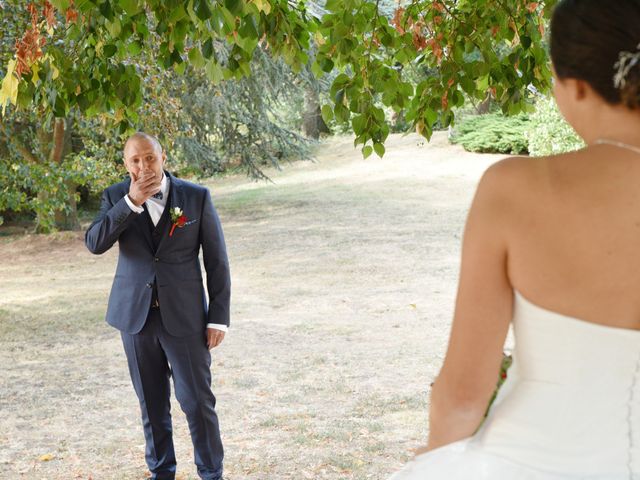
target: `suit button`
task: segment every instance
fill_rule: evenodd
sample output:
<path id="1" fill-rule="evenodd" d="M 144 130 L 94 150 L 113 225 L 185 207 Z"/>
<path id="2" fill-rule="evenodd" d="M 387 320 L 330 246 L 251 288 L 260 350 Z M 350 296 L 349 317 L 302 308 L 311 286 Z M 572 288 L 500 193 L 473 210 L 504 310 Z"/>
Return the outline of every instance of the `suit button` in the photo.
<path id="1" fill-rule="evenodd" d="M 154 260 L 154 262 L 159 262 L 159 258 L 157 257 L 155 257 Z"/>
<path id="2" fill-rule="evenodd" d="M 152 284 L 151 283 L 147 283 L 146 286 L 148 288 L 152 288 Z"/>

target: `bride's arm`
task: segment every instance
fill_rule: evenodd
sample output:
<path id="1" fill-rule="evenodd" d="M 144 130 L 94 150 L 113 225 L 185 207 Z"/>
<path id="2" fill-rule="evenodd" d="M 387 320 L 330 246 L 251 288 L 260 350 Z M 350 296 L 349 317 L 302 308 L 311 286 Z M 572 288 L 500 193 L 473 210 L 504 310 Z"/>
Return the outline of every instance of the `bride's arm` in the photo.
<path id="1" fill-rule="evenodd" d="M 512 314 L 513 302 L 513 292 L 507 274 L 507 251 L 509 219 L 513 214 L 516 178 L 521 170 L 522 160 L 515 158 L 500 162 L 487 170 L 480 182 L 468 216 L 463 239 L 461 269 L 454 318 L 447 353 L 441 370 L 432 388 L 429 422 L 429 437 L 428 450 L 471 436 L 481 423 L 498 378 L 504 344 Z"/>

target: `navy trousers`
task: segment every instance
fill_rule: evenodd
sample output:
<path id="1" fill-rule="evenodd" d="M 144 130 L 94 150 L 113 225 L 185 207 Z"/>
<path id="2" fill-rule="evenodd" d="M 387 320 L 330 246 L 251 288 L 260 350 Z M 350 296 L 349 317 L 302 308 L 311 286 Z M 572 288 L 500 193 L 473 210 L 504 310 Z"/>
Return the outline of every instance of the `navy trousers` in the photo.
<path id="1" fill-rule="evenodd" d="M 216 399 L 211 390 L 210 353 L 206 345 L 205 332 L 185 338 L 171 336 L 163 327 L 159 308 L 151 308 L 143 330 L 136 334 L 121 333 L 133 385 L 140 403 L 146 446 L 145 458 L 153 480 L 174 480 L 176 470 L 176 461 L 172 437 L 172 427 L 170 409 L 170 377 L 173 376 L 175 395 L 187 418 L 194 448 L 194 458 L 200 478 L 204 480 L 218 480 L 222 478 L 223 462 L 223 448 L 220 436 L 218 419 L 215 410 Z"/>

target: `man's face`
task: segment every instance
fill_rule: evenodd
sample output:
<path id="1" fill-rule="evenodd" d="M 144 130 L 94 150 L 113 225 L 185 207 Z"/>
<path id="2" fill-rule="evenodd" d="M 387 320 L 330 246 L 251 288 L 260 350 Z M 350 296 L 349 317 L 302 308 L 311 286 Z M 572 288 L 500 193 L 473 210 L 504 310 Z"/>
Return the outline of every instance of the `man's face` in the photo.
<path id="1" fill-rule="evenodd" d="M 167 156 L 151 141 L 143 138 L 135 138 L 128 141 L 124 150 L 124 163 L 126 168 L 129 173 L 133 174 L 135 178 L 139 178 L 144 173 L 155 173 L 157 179 L 161 179 L 163 174 L 163 167 Z"/>

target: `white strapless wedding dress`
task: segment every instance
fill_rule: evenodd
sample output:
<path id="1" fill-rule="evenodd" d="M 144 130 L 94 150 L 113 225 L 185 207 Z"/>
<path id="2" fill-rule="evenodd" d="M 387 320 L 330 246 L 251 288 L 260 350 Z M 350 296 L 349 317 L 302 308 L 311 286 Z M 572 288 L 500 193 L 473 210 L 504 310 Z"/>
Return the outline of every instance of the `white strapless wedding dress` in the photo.
<path id="1" fill-rule="evenodd" d="M 512 366 L 486 421 L 474 436 L 431 451 L 417 457 L 401 471 L 392 476 L 392 480 L 564 480 L 573 479 L 640 480 L 640 331 L 599 325 L 550 311 L 535 305 L 516 292 L 513 321 L 515 340 Z"/>

